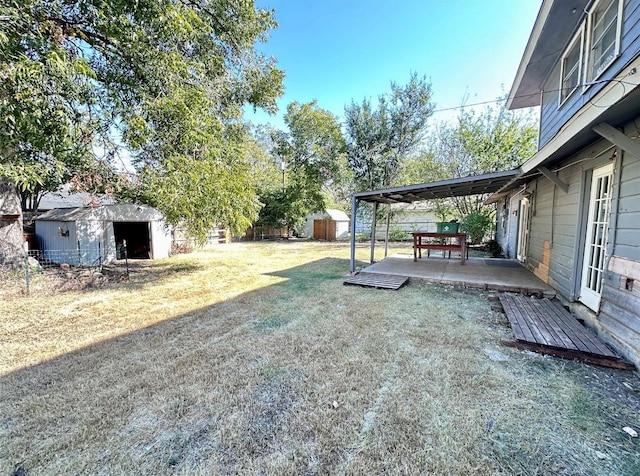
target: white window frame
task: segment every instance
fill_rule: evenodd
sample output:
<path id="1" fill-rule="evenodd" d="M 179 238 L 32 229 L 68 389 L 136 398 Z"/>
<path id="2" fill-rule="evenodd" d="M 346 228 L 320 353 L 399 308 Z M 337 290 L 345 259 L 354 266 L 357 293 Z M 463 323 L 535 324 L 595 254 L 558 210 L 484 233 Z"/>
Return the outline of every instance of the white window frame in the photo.
<path id="1" fill-rule="evenodd" d="M 584 24 L 582 24 L 576 34 L 572 39 L 568 46 L 565 50 L 561 58 L 560 67 L 559 103 L 559 107 L 563 105 L 575 91 L 579 88 L 582 83 L 583 75 L 582 69 L 584 60 Z M 568 92 L 563 96 L 565 89 L 564 85 L 566 73 L 565 72 L 565 60 L 569 54 L 571 52 L 579 41 L 579 57 L 576 66 L 578 69 L 578 80 L 576 85 Z"/>
<path id="2" fill-rule="evenodd" d="M 618 3 L 617 7 L 616 26 L 616 36 L 613 56 L 606 62 L 601 64 L 596 71 L 592 78 L 588 76 L 591 69 L 592 58 L 593 26 L 593 19 L 594 13 L 597 9 L 605 0 L 596 0 L 588 13 L 586 21 L 587 37 L 585 44 L 584 91 L 595 81 L 613 64 L 620 54 L 620 48 L 622 27 L 624 0 L 613 0 L 612 4 Z"/>

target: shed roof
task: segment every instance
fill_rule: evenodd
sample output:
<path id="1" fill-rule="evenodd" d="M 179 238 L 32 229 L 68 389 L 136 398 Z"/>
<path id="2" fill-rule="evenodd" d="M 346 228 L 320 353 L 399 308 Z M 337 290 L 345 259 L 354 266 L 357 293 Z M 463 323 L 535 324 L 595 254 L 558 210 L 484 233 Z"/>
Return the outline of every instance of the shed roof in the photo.
<path id="1" fill-rule="evenodd" d="M 329 216 L 331 220 L 340 221 L 349 221 L 349 217 L 344 211 L 336 209 L 331 209 L 327 208 L 325 211 L 328 216 Z"/>
<path id="2" fill-rule="evenodd" d="M 94 208 L 90 207 L 60 208 L 50 210 L 36 217 L 36 220 L 45 221 L 63 221 L 67 222 L 81 220 L 97 220 L 122 222 L 124 221 L 137 222 L 163 220 L 162 214 L 152 207 L 146 205 L 126 204 L 115 204 L 113 205 L 105 205 Z"/>
<path id="3" fill-rule="evenodd" d="M 48 211 L 36 217 L 35 220 L 46 221 L 75 221 L 80 219 L 84 219 L 90 216 L 92 208 L 87 207 L 77 207 L 73 208 L 56 208 Z"/>
<path id="4" fill-rule="evenodd" d="M 390 204 L 397 203 L 411 203 L 417 201 L 462 196 L 489 194 L 497 191 L 520 174 L 520 169 L 497 172 L 487 174 L 470 176 L 435 182 L 356 193 L 353 198 L 360 201 L 384 203 Z"/>
<path id="5" fill-rule="evenodd" d="M 55 192 L 49 192 L 43 195 L 40 201 L 38 208 L 41 210 L 50 210 L 59 208 L 63 209 L 78 208 L 86 207 L 93 200 L 97 199 L 100 204 L 114 204 L 116 203 L 114 199 L 105 195 L 95 195 L 87 193 L 70 193 L 67 189 L 63 189 Z"/>

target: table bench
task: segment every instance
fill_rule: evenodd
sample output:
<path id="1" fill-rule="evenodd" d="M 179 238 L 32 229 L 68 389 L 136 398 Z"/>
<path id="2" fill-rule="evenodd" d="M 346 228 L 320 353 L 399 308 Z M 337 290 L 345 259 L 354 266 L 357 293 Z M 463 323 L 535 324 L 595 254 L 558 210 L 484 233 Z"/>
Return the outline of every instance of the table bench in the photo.
<path id="1" fill-rule="evenodd" d="M 449 259 L 451 251 L 455 251 L 460 252 L 461 265 L 465 265 L 465 259 L 467 251 L 466 240 L 466 234 L 460 233 L 453 234 L 449 233 L 423 232 L 414 232 L 413 237 L 414 263 L 417 259 L 422 257 L 422 250 L 443 250 L 443 258 L 446 257 L 446 252 L 449 251 Z M 423 237 L 428 240 L 423 241 Z"/>

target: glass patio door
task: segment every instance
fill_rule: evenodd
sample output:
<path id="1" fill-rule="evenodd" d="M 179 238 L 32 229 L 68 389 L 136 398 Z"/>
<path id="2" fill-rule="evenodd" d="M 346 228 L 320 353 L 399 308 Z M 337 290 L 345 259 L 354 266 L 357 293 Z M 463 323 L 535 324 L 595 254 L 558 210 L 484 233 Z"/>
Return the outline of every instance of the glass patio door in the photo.
<path id="1" fill-rule="evenodd" d="M 580 295 L 579 300 L 591 309 L 597 312 L 599 307 L 601 297 L 602 283 L 605 261 L 608 222 L 609 218 L 613 177 L 613 163 L 593 171 L 586 234 Z"/>

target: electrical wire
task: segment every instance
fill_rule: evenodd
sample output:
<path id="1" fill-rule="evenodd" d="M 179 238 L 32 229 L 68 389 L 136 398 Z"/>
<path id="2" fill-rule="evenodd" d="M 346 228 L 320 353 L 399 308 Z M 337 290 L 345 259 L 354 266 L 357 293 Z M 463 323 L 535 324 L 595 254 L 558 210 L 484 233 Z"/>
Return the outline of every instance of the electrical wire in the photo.
<path id="1" fill-rule="evenodd" d="M 464 104 L 459 106 L 435 109 L 431 113 L 436 113 L 456 110 L 483 105 L 500 103 L 515 99 L 537 96 L 539 96 L 540 92 L 526 94 L 506 97 L 498 99 L 468 104 Z M 637 86 L 639 84 L 627 81 L 623 81 L 623 79 L 636 73 L 635 68 L 627 74 L 619 78 L 604 79 L 586 83 L 582 87 L 607 83 L 616 82 L 620 84 L 624 87 L 625 84 L 633 86 Z M 561 91 L 566 88 L 556 88 L 558 89 L 543 90 L 543 94 Z M 593 98 L 589 99 L 589 101 L 594 107 L 605 108 L 610 106 L 599 106 L 591 102 Z"/>

